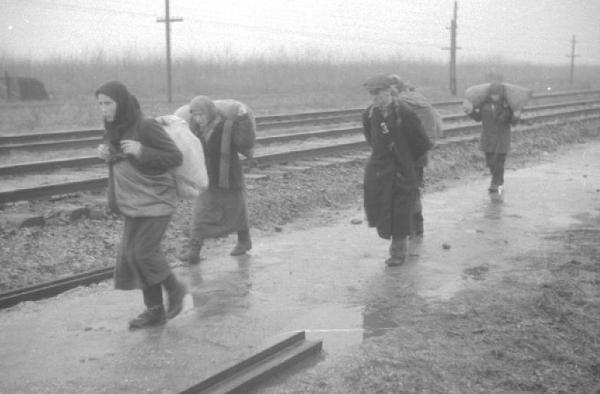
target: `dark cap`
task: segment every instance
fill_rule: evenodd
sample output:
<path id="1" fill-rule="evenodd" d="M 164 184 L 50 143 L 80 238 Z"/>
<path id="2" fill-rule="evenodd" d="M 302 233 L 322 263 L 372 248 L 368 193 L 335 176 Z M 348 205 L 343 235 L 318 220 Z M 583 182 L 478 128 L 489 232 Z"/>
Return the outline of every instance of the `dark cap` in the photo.
<path id="1" fill-rule="evenodd" d="M 390 88 L 393 84 L 394 81 L 387 75 L 382 74 L 378 74 L 371 77 L 366 80 L 363 85 L 367 90 L 372 91 L 370 90 L 385 89 Z"/>

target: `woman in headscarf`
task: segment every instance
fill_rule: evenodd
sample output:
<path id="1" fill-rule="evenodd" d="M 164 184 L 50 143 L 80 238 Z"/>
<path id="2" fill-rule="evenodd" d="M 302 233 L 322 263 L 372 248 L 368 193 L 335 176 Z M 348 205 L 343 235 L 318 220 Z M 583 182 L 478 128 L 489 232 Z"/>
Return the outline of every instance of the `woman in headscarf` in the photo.
<path id="1" fill-rule="evenodd" d="M 121 290 L 142 289 L 146 310 L 128 323 L 131 328 L 141 328 L 165 323 L 167 318 L 174 318 L 181 310 L 186 288 L 173 274 L 160 247 L 161 242 L 176 206 L 176 190 L 174 176 L 168 171 L 182 163 L 182 153 L 159 123 L 142 115 L 138 101 L 123 84 L 117 81 L 111 81 L 99 87 L 95 94 L 104 118 L 105 134 L 97 152 L 109 165 L 108 203 L 111 210 L 122 215 L 124 219 L 124 229 L 115 267 L 115 288 Z M 164 309 L 162 291 L 163 286 L 168 293 L 168 312 Z"/>
<path id="2" fill-rule="evenodd" d="M 191 100 L 187 108 L 181 109 L 176 113 L 189 120 L 190 129 L 202 142 L 209 181 L 209 186 L 206 190 L 202 191 L 195 201 L 188 251 L 180 257 L 184 260 L 196 265 L 200 260 L 200 254 L 204 239 L 219 237 L 237 232 L 238 242 L 230 254 L 234 256 L 241 255 L 250 250 L 252 246 L 249 229 L 245 184 L 240 160 L 238 153 L 242 147 L 236 142 L 235 129 L 241 126 L 233 121 L 225 119 L 218 111 L 214 102 L 208 96 L 198 96 Z"/>
<path id="3" fill-rule="evenodd" d="M 505 88 L 503 84 L 498 82 L 494 82 L 489 85 L 485 101 L 470 112 L 469 116 L 475 120 L 482 122 L 482 131 L 480 141 L 480 150 L 485 153 L 486 165 L 489 169 L 491 174 L 491 182 L 488 190 L 491 193 L 501 193 L 504 182 L 504 168 L 507 154 L 510 150 L 511 128 L 511 123 L 518 121 L 518 114 L 514 114 L 508 103 L 505 92 Z"/>

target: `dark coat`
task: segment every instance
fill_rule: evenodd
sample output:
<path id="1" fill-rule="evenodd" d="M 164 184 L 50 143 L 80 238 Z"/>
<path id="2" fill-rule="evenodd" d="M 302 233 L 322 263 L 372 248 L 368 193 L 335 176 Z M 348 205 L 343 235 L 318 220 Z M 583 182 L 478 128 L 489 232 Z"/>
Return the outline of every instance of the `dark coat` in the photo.
<path id="1" fill-rule="evenodd" d="M 415 161 L 427 153 L 432 145 L 419 119 L 414 112 L 401 102 L 394 102 L 387 108 L 385 116 L 379 108 L 370 107 L 363 114 L 363 124 L 365 137 L 371 148 L 371 155 L 366 166 L 364 181 L 364 205 L 369 227 L 376 227 L 380 237 L 388 239 L 393 235 L 405 236 L 410 234 L 413 209 L 418 195 L 418 181 Z"/>
<path id="2" fill-rule="evenodd" d="M 510 125 L 513 120 L 513 112 L 505 99 L 498 103 L 494 103 L 488 99 L 479 106 L 475 108 L 469 115 L 472 119 L 482 122 L 482 131 L 480 141 L 480 150 L 484 152 L 501 153 L 507 154 L 510 151 L 511 129 Z"/>
<path id="3" fill-rule="evenodd" d="M 181 152 L 160 124 L 153 119 L 145 119 L 141 117 L 138 120 L 123 130 L 118 139 L 110 142 L 111 146 L 112 157 L 109 161 L 109 188 L 108 192 L 109 206 L 114 211 L 130 217 L 153 217 L 169 215 L 174 212 L 177 199 L 174 176 L 168 170 L 181 164 L 183 156 Z M 139 141 L 142 145 L 141 156 L 137 158 L 125 155 L 121 152 L 119 144 L 123 140 L 132 140 Z"/>
<path id="4" fill-rule="evenodd" d="M 118 151 L 110 165 L 109 200 L 124 216 L 124 228 L 114 273 L 115 288 L 123 290 L 143 288 L 162 282 L 171 274 L 169 265 L 161 249 L 161 242 L 177 202 L 174 177 L 168 170 L 181 164 L 182 154 L 170 137 L 158 123 L 152 119 L 141 119 L 123 132 L 120 138 L 140 141 L 142 145 L 142 152 L 139 158 L 124 155 Z"/>
<path id="5" fill-rule="evenodd" d="M 222 118 L 220 122 L 216 125 L 207 140 L 200 138 L 202 142 L 209 181 L 209 188 L 219 187 L 222 141 L 225 123 L 226 120 Z M 244 181 L 242 168 L 237 148 L 232 144 L 229 150 L 229 175 L 228 180 L 229 184 L 228 188 L 233 189 L 244 189 Z"/>

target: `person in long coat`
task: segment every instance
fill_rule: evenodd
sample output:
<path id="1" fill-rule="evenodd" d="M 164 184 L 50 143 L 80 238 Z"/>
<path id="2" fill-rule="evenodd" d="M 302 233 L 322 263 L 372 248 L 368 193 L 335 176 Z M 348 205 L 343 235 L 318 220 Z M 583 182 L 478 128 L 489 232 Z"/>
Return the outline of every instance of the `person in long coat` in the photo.
<path id="1" fill-rule="evenodd" d="M 176 194 L 175 177 L 168 171 L 182 163 L 182 153 L 158 122 L 143 116 L 137 100 L 121 82 L 111 81 L 99 87 L 95 94 L 104 118 L 105 133 L 103 142 L 98 149 L 98 155 L 108 163 L 109 169 L 108 205 L 113 212 L 120 213 L 124 219 L 124 228 L 120 246 L 118 250 L 114 276 L 115 288 L 123 290 L 142 289 L 144 302 L 147 309 L 128 323 L 132 329 L 164 324 L 166 319 L 175 317 L 181 310 L 186 288 L 173 274 L 160 247 L 161 242 L 176 207 Z M 163 306 L 163 287 L 168 295 L 168 311 Z"/>
<path id="2" fill-rule="evenodd" d="M 387 75 L 377 75 L 368 79 L 364 85 L 373 98 L 373 103 L 363 112 L 363 125 L 365 137 L 371 148 L 371 154 L 365 169 L 364 182 L 364 204 L 368 225 L 376 228 L 379 236 L 385 239 L 391 239 L 390 256 L 385 263 L 389 265 L 400 265 L 405 261 L 419 185 L 416 168 L 416 160 L 424 155 L 431 146 L 431 142 L 426 134 L 418 117 L 407 105 L 393 98 L 391 88 L 393 82 Z"/>
<path id="3" fill-rule="evenodd" d="M 485 154 L 486 165 L 489 169 L 491 174 L 491 182 L 488 190 L 491 194 L 501 192 L 504 182 L 504 169 L 507 155 L 510 151 L 511 139 L 511 123 L 518 121 L 518 115 L 514 114 L 506 99 L 505 89 L 503 83 L 495 82 L 490 84 L 486 98 L 481 105 L 474 108 L 469 114 L 472 119 L 482 122 L 482 130 L 479 147 Z"/>
<path id="4" fill-rule="evenodd" d="M 254 121 L 243 118 L 235 122 L 228 120 L 218 112 L 214 101 L 206 96 L 198 96 L 193 98 L 187 108 L 182 108 L 175 113 L 189 121 L 190 129 L 201 141 L 203 146 L 209 184 L 208 188 L 202 191 L 195 200 L 193 212 L 190 238 L 187 252 L 182 254 L 180 258 L 193 264 L 197 264 L 200 260 L 200 253 L 205 239 L 220 237 L 237 232 L 237 243 L 230 254 L 236 256 L 244 254 L 252 248 L 248 219 L 246 189 L 240 158 L 238 152 L 243 151 L 244 147 L 237 129 L 243 126 L 237 122 Z M 185 111 L 190 113 L 181 113 Z"/>
<path id="5" fill-rule="evenodd" d="M 441 116 L 429 101 L 413 87 L 404 82 L 397 74 L 390 74 L 389 77 L 392 81 L 392 94 L 395 100 L 399 100 L 406 104 L 419 118 L 426 133 L 431 140 L 438 139 L 443 137 L 443 121 Z M 421 197 L 425 186 L 425 168 L 429 162 L 427 151 L 423 156 L 416 159 L 416 167 L 417 177 L 419 184 L 418 195 L 413 216 L 413 230 L 410 234 L 418 237 L 422 237 L 424 233 L 424 225 L 423 206 Z"/>

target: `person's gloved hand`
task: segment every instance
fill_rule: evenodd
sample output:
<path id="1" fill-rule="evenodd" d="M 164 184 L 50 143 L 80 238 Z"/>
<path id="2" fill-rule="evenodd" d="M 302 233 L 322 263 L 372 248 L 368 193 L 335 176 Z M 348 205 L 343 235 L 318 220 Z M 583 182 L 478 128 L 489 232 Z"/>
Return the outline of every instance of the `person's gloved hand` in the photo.
<path id="1" fill-rule="evenodd" d="M 99 144 L 97 148 L 97 157 L 101 159 L 107 161 L 110 155 L 110 150 L 107 144 Z"/>
<path id="2" fill-rule="evenodd" d="M 141 156 L 142 150 L 142 145 L 139 141 L 131 140 L 122 140 L 121 143 L 121 148 L 124 153 L 130 155 L 135 156 L 133 157 L 138 158 Z"/>

